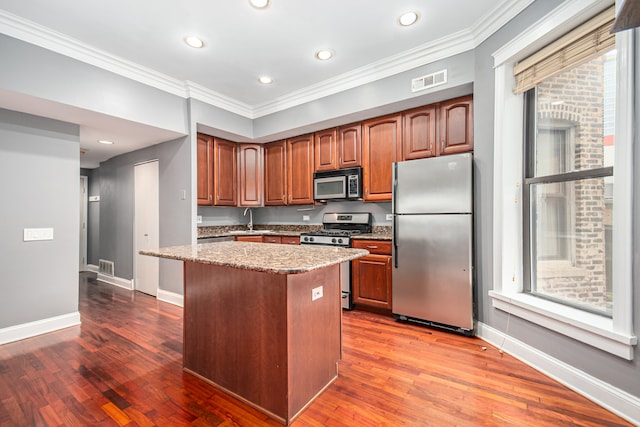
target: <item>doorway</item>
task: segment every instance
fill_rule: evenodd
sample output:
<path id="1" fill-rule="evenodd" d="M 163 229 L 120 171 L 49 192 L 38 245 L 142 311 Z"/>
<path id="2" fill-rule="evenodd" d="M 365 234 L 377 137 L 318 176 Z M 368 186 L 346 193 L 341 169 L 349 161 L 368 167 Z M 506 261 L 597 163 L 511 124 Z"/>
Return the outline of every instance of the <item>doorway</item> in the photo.
<path id="1" fill-rule="evenodd" d="M 81 272 L 87 270 L 87 221 L 88 199 L 88 176 L 80 176 L 80 189 L 79 198 L 80 210 L 79 233 L 80 242 L 79 243 L 79 271 Z"/>
<path id="2" fill-rule="evenodd" d="M 159 281 L 159 258 L 141 255 L 138 251 L 148 249 L 157 249 L 159 245 L 159 183 L 158 160 L 138 164 L 134 166 L 134 286 L 136 290 L 153 296 L 157 296 Z"/>

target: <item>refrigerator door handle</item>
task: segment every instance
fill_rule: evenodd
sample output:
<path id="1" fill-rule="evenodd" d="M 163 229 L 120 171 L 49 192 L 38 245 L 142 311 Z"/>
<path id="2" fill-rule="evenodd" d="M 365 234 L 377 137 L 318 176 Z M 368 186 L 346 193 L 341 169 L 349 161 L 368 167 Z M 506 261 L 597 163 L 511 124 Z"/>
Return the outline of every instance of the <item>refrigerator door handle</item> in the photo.
<path id="1" fill-rule="evenodd" d="M 393 247 L 393 251 L 392 255 L 394 267 L 397 269 L 398 267 L 398 258 L 397 253 L 398 255 L 397 236 L 397 217 L 394 213 L 393 217 L 392 229 L 393 233 L 392 237 Z"/>
<path id="2" fill-rule="evenodd" d="M 397 254 L 398 250 L 397 243 L 397 236 L 396 232 L 397 226 L 397 221 L 396 214 L 397 216 L 396 197 L 398 181 L 397 176 L 398 171 L 397 169 L 398 165 L 395 161 L 393 164 L 393 172 L 392 195 L 392 216 L 393 220 L 392 225 L 392 233 L 393 251 L 392 256 L 395 269 L 398 268 L 398 258 Z"/>

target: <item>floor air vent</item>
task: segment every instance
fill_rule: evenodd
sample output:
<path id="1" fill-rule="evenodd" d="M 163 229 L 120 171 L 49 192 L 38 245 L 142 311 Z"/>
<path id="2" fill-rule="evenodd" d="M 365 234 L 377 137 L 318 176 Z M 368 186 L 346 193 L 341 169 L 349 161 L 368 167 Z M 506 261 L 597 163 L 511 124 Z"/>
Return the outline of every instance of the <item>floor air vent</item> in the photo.
<path id="1" fill-rule="evenodd" d="M 412 92 L 414 92 L 426 89 L 443 84 L 447 82 L 447 70 L 445 69 L 428 75 L 413 79 L 412 82 Z"/>
<path id="2" fill-rule="evenodd" d="M 105 275 L 113 277 L 114 275 L 114 263 L 111 261 L 104 260 L 100 259 L 99 262 L 99 273 Z"/>

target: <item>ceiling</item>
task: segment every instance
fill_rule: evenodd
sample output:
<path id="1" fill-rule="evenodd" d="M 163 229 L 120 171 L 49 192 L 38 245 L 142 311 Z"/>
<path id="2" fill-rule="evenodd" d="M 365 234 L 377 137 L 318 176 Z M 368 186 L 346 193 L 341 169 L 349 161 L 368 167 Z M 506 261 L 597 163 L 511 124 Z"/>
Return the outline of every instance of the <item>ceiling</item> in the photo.
<path id="1" fill-rule="evenodd" d="M 444 46 L 457 46 L 458 51 L 471 50 L 533 0 L 457 0 L 450 2 L 439 0 L 329 0 L 315 1 L 293 0 L 271 0 L 271 5 L 263 10 L 252 8 L 247 0 L 121 0 L 99 1 L 73 0 L 0 0 L 0 26 L 10 37 L 25 38 L 9 28 L 22 27 L 45 35 L 49 42 L 56 39 L 75 47 L 78 52 L 87 50 L 152 73 L 159 73 L 178 87 L 186 87 L 186 95 L 195 90 L 207 93 L 211 99 L 224 101 L 225 109 L 253 118 L 290 107 L 298 99 L 311 100 L 345 88 L 344 82 L 349 81 L 356 85 L 422 65 L 419 58 Z M 178 137 L 150 127 L 112 118 L 105 123 L 99 115 L 81 124 L 81 146 L 89 150 L 83 158 L 83 166 L 92 167 L 116 154 L 136 149 L 124 140 L 140 141 L 147 145 Z M 31 102 L 4 96 L 0 106 L 63 120 L 68 116 L 57 106 Z M 397 22 L 401 13 L 414 10 L 420 17 L 414 26 L 403 27 Z M 184 36 L 195 35 L 204 40 L 205 48 L 195 49 L 185 45 Z M 333 50 L 336 56 L 327 61 L 318 61 L 313 54 L 324 47 Z M 118 139 L 118 145 L 107 148 L 96 147 L 96 139 Z M 261 75 L 273 77 L 273 83 L 266 85 L 257 82 Z M 86 155 L 102 153 L 88 162 Z M 126 138 L 131 131 L 137 138 Z"/>

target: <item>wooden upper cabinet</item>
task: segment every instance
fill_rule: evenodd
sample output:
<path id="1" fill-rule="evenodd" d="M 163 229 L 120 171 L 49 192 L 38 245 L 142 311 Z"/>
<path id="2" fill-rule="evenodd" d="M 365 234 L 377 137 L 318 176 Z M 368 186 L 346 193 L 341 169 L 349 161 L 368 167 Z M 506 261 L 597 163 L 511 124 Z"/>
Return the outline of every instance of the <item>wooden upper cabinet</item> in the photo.
<path id="1" fill-rule="evenodd" d="M 287 184 L 286 165 L 287 158 L 286 153 L 286 140 L 269 143 L 264 145 L 264 204 L 268 206 L 279 206 L 286 205 Z"/>
<path id="2" fill-rule="evenodd" d="M 213 138 L 207 135 L 197 133 L 197 205 L 212 205 L 213 201 L 212 180 L 213 182 L 212 169 L 212 156 Z"/>
<path id="3" fill-rule="evenodd" d="M 314 171 L 321 171 L 334 170 L 338 168 L 337 153 L 337 141 L 336 139 L 337 133 L 335 128 L 321 131 L 314 134 L 315 142 L 314 141 L 315 153 L 314 161 L 315 165 Z"/>
<path id="4" fill-rule="evenodd" d="M 213 161 L 213 170 L 214 206 L 237 206 L 237 144 L 233 142 L 228 141 L 218 138 L 214 138 Z"/>
<path id="5" fill-rule="evenodd" d="M 360 123 L 339 127 L 337 131 L 337 143 L 338 169 L 357 167 L 362 165 L 361 159 L 362 145 L 361 141 L 362 125 Z"/>
<path id="6" fill-rule="evenodd" d="M 363 140 L 362 149 L 363 171 L 363 189 L 365 201 L 390 201 L 392 196 L 392 164 L 401 159 L 402 126 L 402 114 L 396 114 L 365 121 L 362 125 Z"/>
<path id="7" fill-rule="evenodd" d="M 440 115 L 439 119 L 440 125 L 440 142 L 437 147 L 437 154 L 440 155 L 468 152 L 473 150 L 473 96 L 466 96 L 439 103 L 439 109 Z"/>
<path id="8" fill-rule="evenodd" d="M 263 206 L 264 192 L 263 185 L 264 181 L 263 177 L 264 173 L 263 168 L 263 156 L 262 152 L 263 148 L 261 144 L 247 144 L 243 143 L 238 145 L 238 157 L 239 161 L 238 174 L 238 206 Z"/>
<path id="9" fill-rule="evenodd" d="M 408 111 L 403 114 L 403 130 L 402 153 L 402 160 L 410 160 L 436 156 L 437 134 L 437 122 L 436 124 L 437 110 L 436 105 L 429 105 Z"/>
<path id="10" fill-rule="evenodd" d="M 313 204 L 313 180 L 314 158 L 314 137 L 312 133 L 287 140 L 287 204 L 291 205 L 308 204 Z"/>

